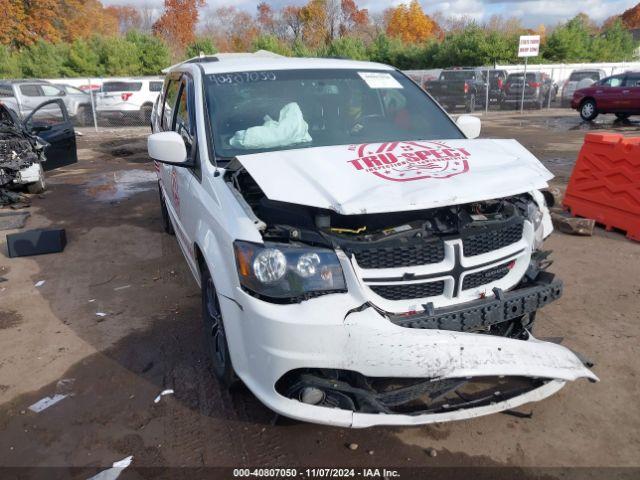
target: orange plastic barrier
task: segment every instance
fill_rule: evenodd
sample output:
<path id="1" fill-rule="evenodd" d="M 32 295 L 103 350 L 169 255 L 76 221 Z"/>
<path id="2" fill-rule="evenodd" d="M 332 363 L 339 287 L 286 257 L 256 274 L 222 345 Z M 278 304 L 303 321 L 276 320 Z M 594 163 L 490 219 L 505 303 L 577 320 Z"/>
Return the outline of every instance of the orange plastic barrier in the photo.
<path id="1" fill-rule="evenodd" d="M 626 231 L 628 238 L 640 241 L 640 137 L 626 138 L 619 134 L 598 134 L 592 133 L 587 135 L 570 179 L 563 203 L 568 207 L 573 215 L 594 219 L 608 229 L 617 228 Z"/>

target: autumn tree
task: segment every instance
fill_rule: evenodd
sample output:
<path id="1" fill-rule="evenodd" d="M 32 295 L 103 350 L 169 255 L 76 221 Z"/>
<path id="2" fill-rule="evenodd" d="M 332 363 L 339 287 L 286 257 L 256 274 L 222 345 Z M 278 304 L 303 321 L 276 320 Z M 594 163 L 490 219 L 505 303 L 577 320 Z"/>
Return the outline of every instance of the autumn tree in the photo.
<path id="1" fill-rule="evenodd" d="M 222 52 L 249 51 L 254 40 L 259 35 L 260 29 L 257 23 L 252 16 L 248 12 L 240 10 L 233 6 L 228 6 L 206 11 L 203 20 L 203 34 L 212 39 L 217 48 Z"/>
<path id="2" fill-rule="evenodd" d="M 195 40 L 195 29 L 198 22 L 199 14 L 198 9 L 205 6 L 205 0 L 164 0 L 164 9 L 162 14 L 153 25 L 152 29 L 154 33 L 162 38 L 177 51 L 182 49 Z"/>
<path id="3" fill-rule="evenodd" d="M 294 43 L 301 40 L 304 23 L 302 13 L 302 9 L 303 8 L 291 5 L 287 5 L 282 9 L 281 14 L 282 20 L 285 25 L 289 28 L 293 37 Z"/>
<path id="4" fill-rule="evenodd" d="M 140 30 L 142 26 L 142 18 L 138 9 L 130 5 L 113 5 L 105 8 L 106 13 L 115 18 L 117 22 L 119 33 L 124 34 L 131 30 Z"/>
<path id="5" fill-rule="evenodd" d="M 425 14 L 418 0 L 412 0 L 410 4 L 402 4 L 394 8 L 387 10 L 386 16 L 386 31 L 389 36 L 399 38 L 406 43 L 416 43 L 423 42 L 429 39 L 441 36 L 441 29 L 430 17 Z"/>
<path id="6" fill-rule="evenodd" d="M 633 29 L 640 28 L 640 2 L 636 6 L 629 9 L 624 12 L 620 17 L 624 26 L 628 29 Z"/>

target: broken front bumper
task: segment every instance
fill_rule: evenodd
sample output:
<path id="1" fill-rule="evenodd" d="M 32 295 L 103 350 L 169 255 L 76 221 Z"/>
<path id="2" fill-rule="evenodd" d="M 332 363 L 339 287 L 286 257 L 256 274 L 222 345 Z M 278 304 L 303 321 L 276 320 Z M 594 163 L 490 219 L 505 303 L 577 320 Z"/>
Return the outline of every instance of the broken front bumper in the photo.
<path id="1" fill-rule="evenodd" d="M 288 417 L 319 423 L 350 427 L 364 427 L 378 425 L 416 425 L 475 417 L 508 409 L 547 397 L 562 387 L 565 382 L 580 378 L 597 379 L 568 348 L 532 338 L 521 340 L 483 334 L 432 329 L 416 329 L 399 326 L 373 308 L 361 308 L 350 294 L 334 294 L 293 305 L 279 305 L 263 302 L 238 289 L 234 300 L 223 296 L 221 303 L 234 368 L 251 391 L 269 408 Z M 463 402 L 449 410 L 433 409 L 425 413 L 374 413 L 359 410 L 313 405 L 283 395 L 276 386 L 282 378 L 296 370 L 337 370 L 353 372 L 370 379 L 397 379 L 401 381 L 412 379 L 437 382 L 452 379 L 466 380 L 491 377 L 522 378 L 534 381 L 529 387 L 510 395 L 497 394 L 495 398 L 479 402 Z"/>

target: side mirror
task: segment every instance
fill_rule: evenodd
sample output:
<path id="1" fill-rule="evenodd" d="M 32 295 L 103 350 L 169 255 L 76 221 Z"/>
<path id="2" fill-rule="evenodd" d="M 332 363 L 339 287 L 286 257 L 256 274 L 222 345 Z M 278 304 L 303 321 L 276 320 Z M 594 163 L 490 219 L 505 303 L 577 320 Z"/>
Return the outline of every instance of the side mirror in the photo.
<path id="1" fill-rule="evenodd" d="M 147 146 L 149 156 L 153 159 L 160 162 L 180 166 L 190 166 L 190 160 L 187 156 L 187 150 L 183 139 L 178 133 L 171 131 L 151 134 L 148 138 Z"/>
<path id="2" fill-rule="evenodd" d="M 476 138 L 480 135 L 481 129 L 481 123 L 480 119 L 474 116 L 468 115 L 460 115 L 457 120 L 456 124 L 468 139 L 472 139 Z"/>

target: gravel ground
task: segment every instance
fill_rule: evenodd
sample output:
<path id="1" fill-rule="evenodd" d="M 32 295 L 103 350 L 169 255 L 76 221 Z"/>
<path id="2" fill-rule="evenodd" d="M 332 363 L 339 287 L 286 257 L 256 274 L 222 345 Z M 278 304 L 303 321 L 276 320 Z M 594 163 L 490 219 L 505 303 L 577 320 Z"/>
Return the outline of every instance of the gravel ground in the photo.
<path id="1" fill-rule="evenodd" d="M 211 375 L 201 338 L 199 293 L 174 239 L 162 233 L 154 171 L 146 155 L 146 129 L 132 128 L 95 133 L 88 130 L 78 140 L 80 163 L 49 175 L 49 192 L 33 198 L 27 228 L 51 226 L 66 228 L 69 244 L 63 254 L 17 259 L 7 259 L 4 234 L 0 240 L 0 276 L 8 280 L 0 284 L 0 469 L 0 478 L 85 478 L 132 454 L 135 460 L 122 478 L 206 478 L 216 473 L 208 467 L 267 466 L 492 467 L 492 479 L 502 472 L 522 478 L 637 478 L 640 473 L 639 356 L 640 308 L 640 245 L 627 240 L 623 234 L 597 229 L 593 237 L 574 237 L 555 232 L 546 245 L 554 250 L 554 270 L 566 283 L 564 298 L 541 311 L 536 329 L 540 337 L 563 337 L 563 343 L 593 359 L 600 384 L 577 381 L 545 401 L 523 408 L 534 413 L 531 419 L 500 414 L 461 422 L 413 428 L 378 428 L 359 431 L 296 423 L 273 415 L 247 391 L 223 392 Z M 640 123 L 614 123 L 611 116 L 602 116 L 591 126 L 580 123 L 575 114 L 554 110 L 543 114 L 494 113 L 483 119 L 483 137 L 516 138 L 533 152 L 556 174 L 555 185 L 565 185 L 585 134 L 591 130 L 614 130 L 637 135 Z M 34 402 L 57 393 L 70 396 L 38 414 L 27 409 Z M 169 388 L 176 392 L 153 403 L 160 390 Z M 12 470 L 6 467 L 55 467 L 59 469 Z M 402 478 L 425 478 L 420 473 L 408 470 Z M 569 472 L 563 467 L 584 467 Z"/>

